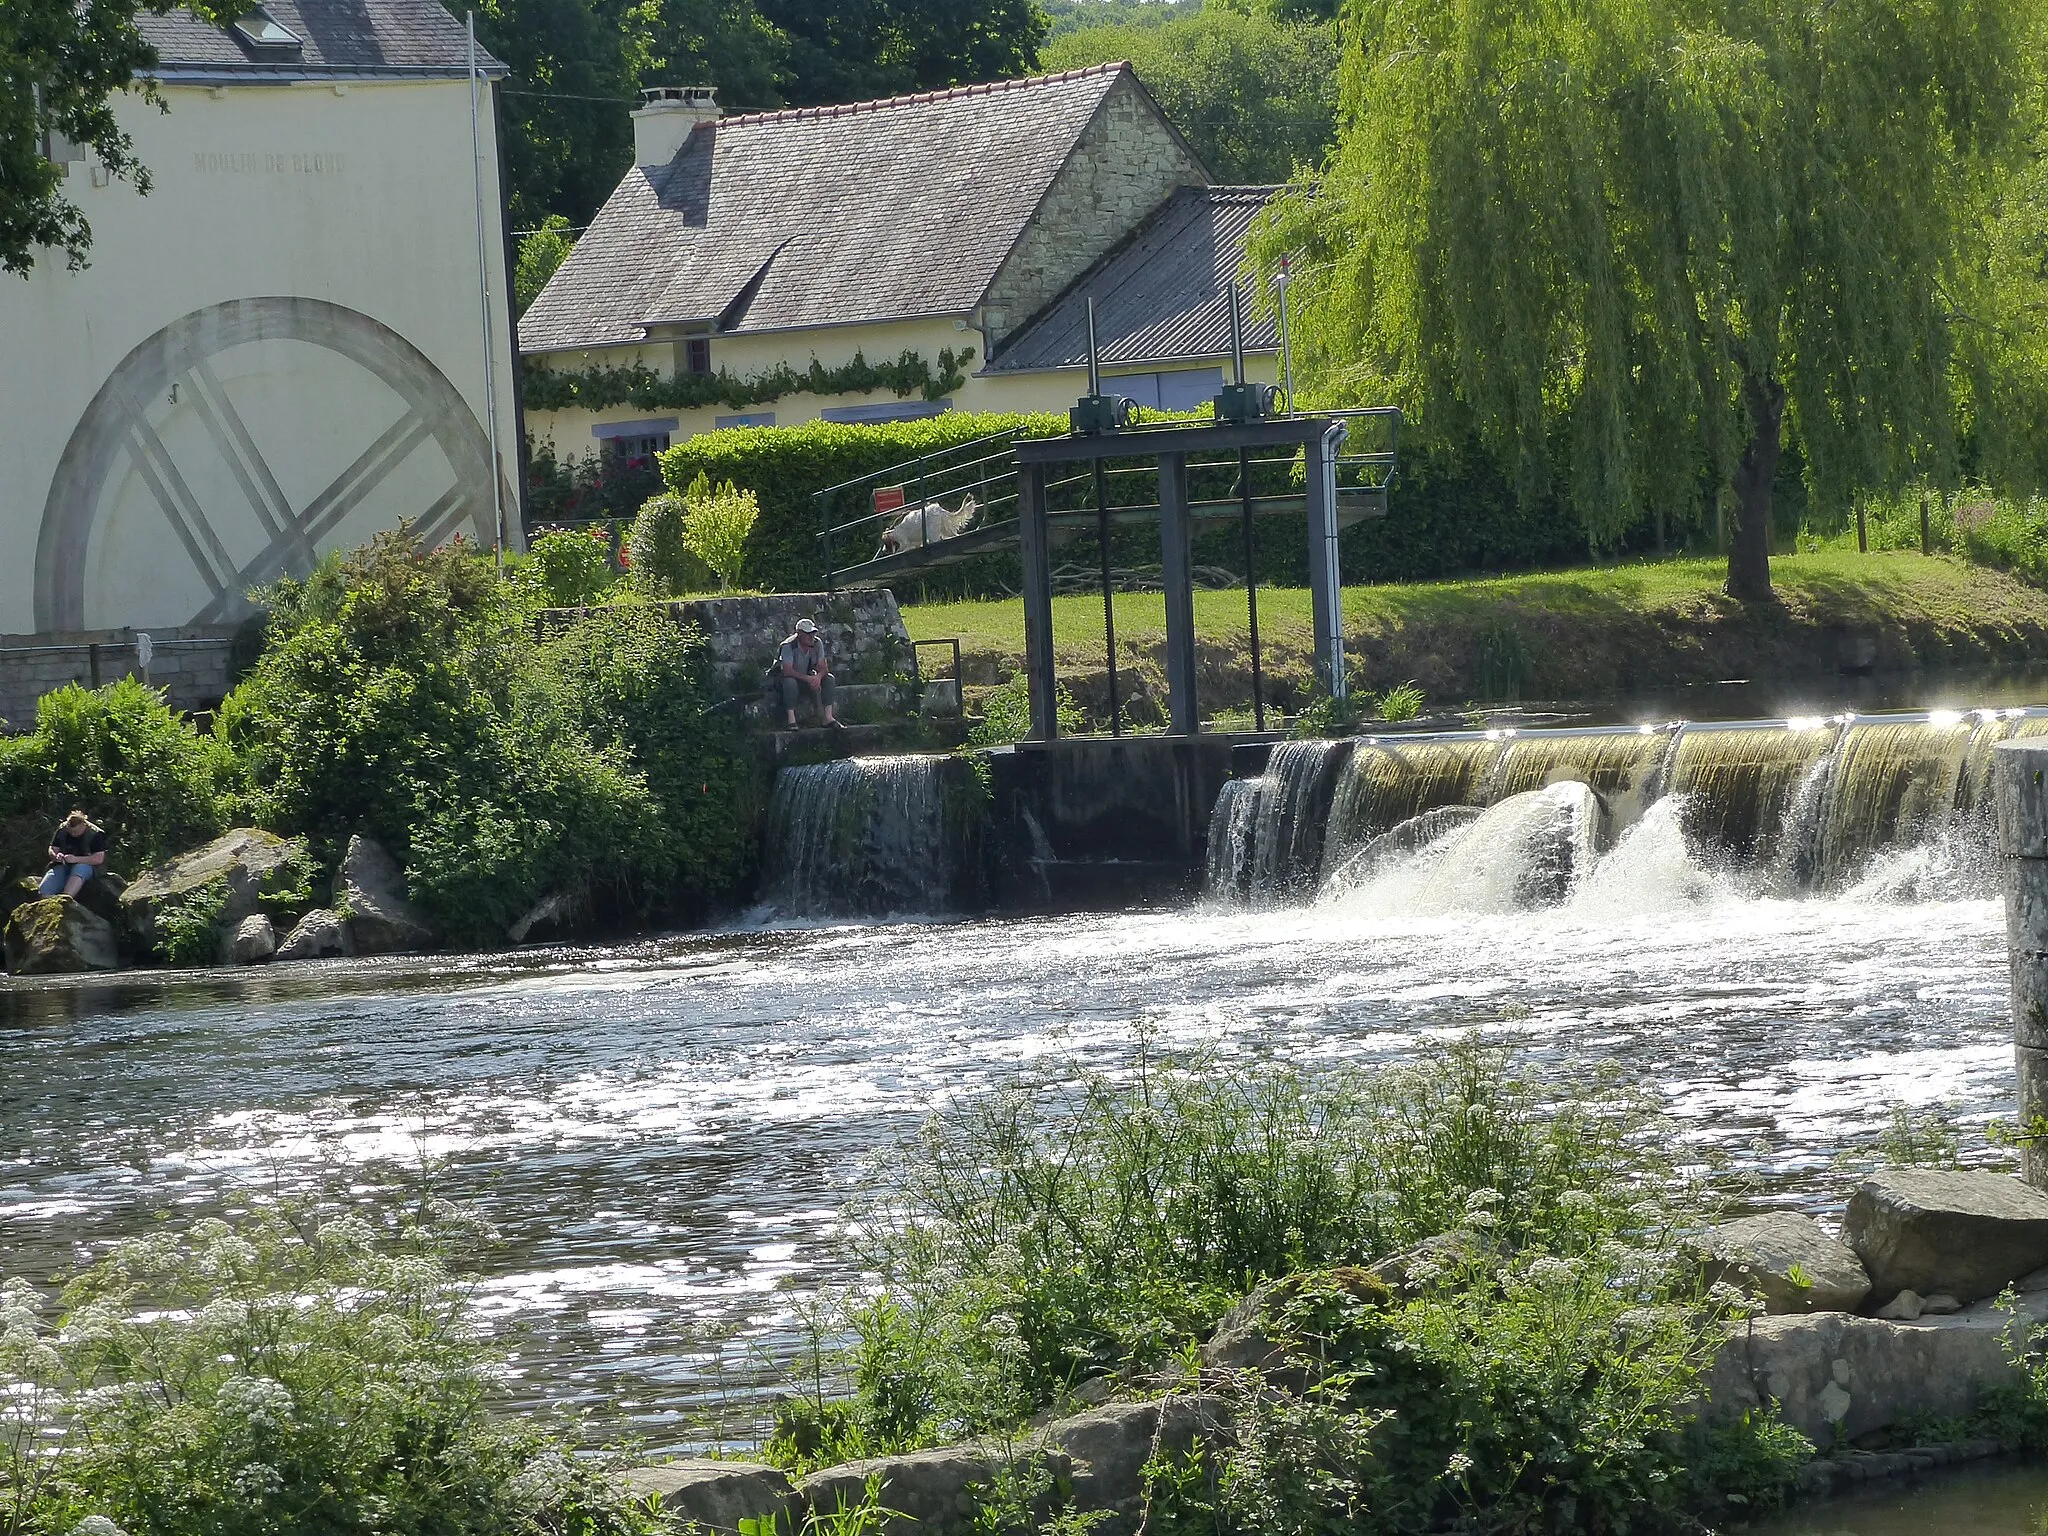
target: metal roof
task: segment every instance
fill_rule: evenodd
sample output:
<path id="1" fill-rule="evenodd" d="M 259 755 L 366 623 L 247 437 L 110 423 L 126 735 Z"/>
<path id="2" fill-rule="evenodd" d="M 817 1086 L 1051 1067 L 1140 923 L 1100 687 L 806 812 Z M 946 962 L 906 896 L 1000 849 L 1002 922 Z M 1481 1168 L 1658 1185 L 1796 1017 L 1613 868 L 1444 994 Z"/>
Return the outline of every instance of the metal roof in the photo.
<path id="1" fill-rule="evenodd" d="M 135 16 L 137 28 L 159 55 L 160 65 L 149 73 L 165 81 L 220 83 L 340 78 L 347 79 L 462 76 L 466 71 L 466 36 L 463 24 L 436 0 L 265 0 L 260 9 L 302 41 L 298 49 L 251 45 L 232 32 L 204 23 L 184 9 Z M 477 57 L 481 71 L 495 77 L 506 73 L 505 67 L 479 47 Z"/>
<path id="2" fill-rule="evenodd" d="M 1047 308 L 1004 342 L 983 371 L 997 373 L 1085 367 L 1088 359 L 1086 300 L 1095 299 L 1098 351 L 1103 364 L 1119 366 L 1228 356 L 1231 349 L 1228 286 L 1243 264 L 1246 235 L 1254 218 L 1279 189 L 1274 187 L 1182 188 L 1125 240 L 1097 262 Z M 1279 347 L 1273 316 L 1254 317 L 1245 303 L 1244 344 L 1249 352 L 1271 352 Z"/>
<path id="3" fill-rule="evenodd" d="M 749 333 L 964 313 L 978 305 L 1093 116 L 1119 88 L 1143 94 L 1126 64 L 1108 64 L 1057 74 L 844 105 L 732 117 L 694 129 L 669 165 L 630 170 L 559 271 L 519 321 L 520 350 L 530 353 L 638 342 L 651 326 L 713 324 L 722 332 Z"/>

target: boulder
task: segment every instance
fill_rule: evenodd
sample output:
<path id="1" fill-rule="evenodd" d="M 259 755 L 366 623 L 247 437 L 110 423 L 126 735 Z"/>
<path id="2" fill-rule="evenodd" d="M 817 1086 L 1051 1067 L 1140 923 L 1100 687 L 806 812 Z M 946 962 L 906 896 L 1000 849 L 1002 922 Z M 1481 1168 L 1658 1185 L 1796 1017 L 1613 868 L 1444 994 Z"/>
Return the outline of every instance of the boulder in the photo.
<path id="1" fill-rule="evenodd" d="M 1873 1298 L 1881 1304 L 1908 1287 L 1925 1296 L 1944 1292 L 1966 1303 L 1996 1294 L 2008 1283 L 2048 1264 L 2048 1195 L 2006 1174 L 1976 1170 L 1901 1168 L 1882 1171 L 1861 1183 L 1849 1201 L 1843 1237 L 1863 1263 L 1871 1281 Z"/>
<path id="2" fill-rule="evenodd" d="M 245 918 L 255 914 L 264 899 L 292 888 L 306 853 L 305 842 L 254 828 L 237 828 L 195 850 L 177 856 L 138 875 L 119 896 L 123 923 L 144 950 L 153 952 L 160 945 L 159 916 L 168 905 L 183 903 L 217 881 L 226 891 L 217 924 L 223 934 L 231 934 Z"/>
<path id="3" fill-rule="evenodd" d="M 1201 1351 L 1201 1363 L 1208 1369 L 1282 1371 L 1288 1350 L 1273 1323 L 1275 1315 L 1308 1283 L 1341 1288 L 1363 1303 L 1385 1302 L 1396 1294 L 1384 1278 L 1372 1270 L 1353 1266 L 1340 1266 L 1325 1270 L 1308 1271 L 1261 1283 L 1224 1316 Z M 1462 1244 L 1470 1241 L 1469 1234 L 1445 1234 L 1431 1242 Z M 1393 1258 L 1397 1261 L 1422 1252 L 1428 1242 Z"/>
<path id="4" fill-rule="evenodd" d="M 955 1536 L 971 1528 L 977 1503 L 974 1488 L 989 1485 L 1006 1462 L 1000 1450 L 985 1445 L 967 1444 L 901 1455 L 851 1462 L 817 1471 L 800 1482 L 797 1495 L 820 1521 L 827 1521 L 843 1507 L 850 1510 L 864 1502 L 869 1476 L 879 1476 L 881 1483 L 881 1504 L 895 1515 L 878 1527 L 893 1536 Z M 1047 1452 L 1043 1458 L 1056 1481 L 1065 1479 L 1072 1471 L 1061 1453 Z"/>
<path id="5" fill-rule="evenodd" d="M 1925 1311 L 1924 1299 L 1910 1287 L 1899 1291 L 1893 1298 L 1876 1311 L 1875 1316 L 1881 1319 L 1895 1321 L 1916 1321 Z"/>
<path id="6" fill-rule="evenodd" d="M 631 1495 L 653 1501 L 669 1521 L 686 1529 L 699 1528 L 722 1535 L 737 1532 L 741 1519 L 780 1518 L 784 1530 L 795 1528 L 797 1507 L 794 1487 L 786 1473 L 776 1467 L 755 1463 L 692 1458 L 625 1470 L 620 1479 Z"/>
<path id="7" fill-rule="evenodd" d="M 115 926 L 118 931 L 122 923 L 121 901 L 128 884 L 119 874 L 103 867 L 100 871 L 80 889 L 75 899 L 86 908 Z"/>
<path id="8" fill-rule="evenodd" d="M 1857 1255 L 1808 1217 L 1792 1212 L 1776 1212 L 1738 1219 L 1709 1229 L 1695 1241 L 1708 1283 L 1726 1283 L 1762 1298 L 1769 1314 L 1857 1310 L 1872 1290 L 1870 1279 Z"/>
<path id="9" fill-rule="evenodd" d="M 247 965 L 269 960 L 277 953 L 278 941 L 274 926 L 268 916 L 260 913 L 243 919 L 229 938 L 225 947 L 226 958 L 233 963 Z"/>
<path id="10" fill-rule="evenodd" d="M 2024 1295 L 2015 1318 L 1987 1304 L 1953 1315 L 1897 1322 L 1834 1312 L 1766 1317 L 1733 1326 L 1708 1375 L 1704 1417 L 1723 1422 L 1775 1400 L 1785 1421 L 1823 1446 L 1908 1422 L 1954 1419 L 1972 1412 L 1986 1388 L 2014 1379 L 2015 1369 L 2003 1346 L 2008 1327 L 2026 1327 L 2048 1317 L 2048 1292 Z"/>
<path id="11" fill-rule="evenodd" d="M 118 970 L 120 963 L 113 926 L 70 897 L 56 896 L 23 903 L 8 916 L 1 938 L 8 972 L 18 974 L 53 974 Z"/>
<path id="12" fill-rule="evenodd" d="M 1156 1450 L 1183 1454 L 1198 1441 L 1210 1441 L 1228 1414 L 1223 1398 L 1206 1393 L 1179 1393 L 1143 1402 L 1112 1402 L 1049 1425 L 1042 1442 L 1068 1464 L 1072 1502 L 1077 1510 L 1109 1512 L 1113 1530 L 1132 1530 L 1143 1509 L 1145 1493 L 1144 1466 Z"/>
<path id="13" fill-rule="evenodd" d="M 354 941 L 347 922 L 331 909 L 319 908 L 306 913 L 278 946 L 274 958 L 281 960 L 311 959 L 334 955 L 351 955 L 355 953 Z"/>
<path id="14" fill-rule="evenodd" d="M 351 837 L 341 870 L 342 899 L 357 952 L 369 955 L 414 951 L 433 947 L 437 937 L 431 923 L 406 897 L 402 873 L 390 854 L 378 842 L 359 834 Z"/>

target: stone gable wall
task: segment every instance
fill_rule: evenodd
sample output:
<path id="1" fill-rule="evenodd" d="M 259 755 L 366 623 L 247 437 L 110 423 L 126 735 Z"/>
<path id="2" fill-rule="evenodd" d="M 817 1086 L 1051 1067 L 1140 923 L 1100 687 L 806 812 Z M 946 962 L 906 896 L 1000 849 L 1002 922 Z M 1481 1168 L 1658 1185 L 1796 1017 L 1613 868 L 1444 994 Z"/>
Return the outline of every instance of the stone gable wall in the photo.
<path id="1" fill-rule="evenodd" d="M 988 291 L 984 304 L 1005 310 L 1005 330 L 990 339 L 990 350 L 1066 290 L 1092 263 L 1125 238 L 1179 187 L 1207 185 L 1209 176 L 1133 81 L 1126 77 L 1105 99 Z"/>

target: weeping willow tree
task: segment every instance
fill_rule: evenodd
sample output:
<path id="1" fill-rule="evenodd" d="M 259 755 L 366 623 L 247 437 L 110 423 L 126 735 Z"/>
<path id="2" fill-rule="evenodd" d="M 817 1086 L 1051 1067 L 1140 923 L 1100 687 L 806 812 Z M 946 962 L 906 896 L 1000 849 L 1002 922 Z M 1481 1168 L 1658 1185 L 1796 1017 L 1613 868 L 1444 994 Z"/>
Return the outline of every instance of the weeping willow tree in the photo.
<path id="1" fill-rule="evenodd" d="M 1771 492 L 1787 437 L 1796 434 L 1814 502 L 1840 507 L 1857 489 L 1952 472 L 1967 326 L 1957 294 L 1980 283 L 1985 206 L 2027 143 L 2042 0 L 1352 0 L 1346 12 L 1341 137 L 1323 172 L 1276 202 L 1253 242 L 1257 263 L 1295 258 L 1300 373 L 1319 395 L 1401 402 L 1429 435 L 1482 441 L 1511 468 L 1524 495 L 1558 485 L 1605 546 L 1654 507 L 1696 519 L 1706 498 L 1726 497 L 1732 512 L 1728 590 L 1742 600 L 1768 600 Z"/>

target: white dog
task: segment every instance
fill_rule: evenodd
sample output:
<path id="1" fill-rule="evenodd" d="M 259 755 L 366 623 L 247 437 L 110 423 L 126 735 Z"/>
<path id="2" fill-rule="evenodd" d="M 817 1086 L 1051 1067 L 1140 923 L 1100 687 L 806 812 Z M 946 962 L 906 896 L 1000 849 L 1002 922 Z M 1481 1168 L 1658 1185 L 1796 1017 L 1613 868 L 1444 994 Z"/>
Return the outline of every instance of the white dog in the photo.
<path id="1" fill-rule="evenodd" d="M 877 558 L 924 546 L 928 539 L 934 543 L 954 538 L 967 531 L 978 514 L 978 505 L 972 495 L 964 497 L 958 509 L 950 511 L 936 500 L 904 509 L 897 522 L 884 533 Z"/>

